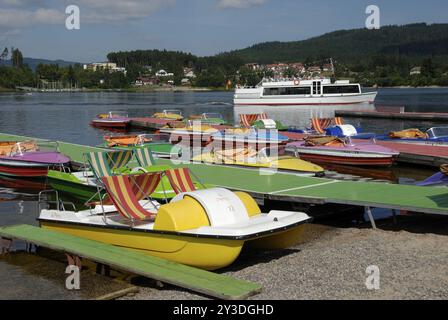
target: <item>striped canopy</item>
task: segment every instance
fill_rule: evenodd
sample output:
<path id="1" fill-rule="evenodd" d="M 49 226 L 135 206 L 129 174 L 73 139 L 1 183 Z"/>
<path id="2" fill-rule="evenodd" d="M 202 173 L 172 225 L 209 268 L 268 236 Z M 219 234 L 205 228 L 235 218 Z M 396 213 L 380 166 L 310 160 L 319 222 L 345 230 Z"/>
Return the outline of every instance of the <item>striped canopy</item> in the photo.
<path id="1" fill-rule="evenodd" d="M 140 205 L 139 201 L 151 195 L 155 190 L 161 179 L 161 173 L 143 173 L 145 174 L 133 175 L 121 175 L 101 178 L 104 184 L 109 198 L 115 206 L 120 214 L 126 218 L 133 220 L 143 220 L 154 216 Z"/>
<path id="2" fill-rule="evenodd" d="M 325 133 L 325 129 L 333 125 L 342 125 L 344 122 L 342 118 L 340 117 L 337 117 L 333 118 L 312 118 L 311 121 L 311 128 L 321 134 Z"/>
<path id="3" fill-rule="evenodd" d="M 148 147 L 143 147 L 145 148 L 138 148 L 134 150 L 135 155 L 138 162 L 141 167 L 148 167 L 152 166 L 156 164 L 151 151 Z"/>
<path id="4" fill-rule="evenodd" d="M 247 127 L 251 127 L 255 121 L 259 120 L 266 119 L 268 118 L 266 113 L 262 113 L 260 114 L 240 114 L 240 121 L 243 126 Z"/>
<path id="5" fill-rule="evenodd" d="M 86 153 L 85 155 L 90 166 L 95 175 L 99 178 L 111 176 L 113 175 L 113 170 L 124 167 L 128 164 L 131 159 L 133 154 L 132 150 L 125 150 L 121 151 L 101 152 L 94 152 Z"/>
<path id="6" fill-rule="evenodd" d="M 191 192 L 197 190 L 193 182 L 188 168 L 179 168 L 177 169 L 166 170 L 165 173 L 167 176 L 171 186 L 176 194 L 187 192 Z"/>

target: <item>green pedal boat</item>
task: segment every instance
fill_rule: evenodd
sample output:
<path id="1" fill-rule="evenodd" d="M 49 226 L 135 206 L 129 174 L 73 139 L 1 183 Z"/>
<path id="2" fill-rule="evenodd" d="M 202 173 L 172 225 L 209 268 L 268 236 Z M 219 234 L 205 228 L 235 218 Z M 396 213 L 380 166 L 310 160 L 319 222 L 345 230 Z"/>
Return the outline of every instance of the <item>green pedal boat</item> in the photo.
<path id="1" fill-rule="evenodd" d="M 69 195 L 77 199 L 87 202 L 92 202 L 99 201 L 105 194 L 100 182 L 102 177 L 126 174 L 136 174 L 146 172 L 162 172 L 172 169 L 167 165 L 157 165 L 149 148 L 139 148 L 132 150 L 123 150 L 99 152 L 93 152 L 84 155 L 86 165 L 84 170 L 73 172 L 65 172 L 49 170 L 48 175 L 48 182 L 53 189 L 61 193 Z M 170 199 L 176 196 L 176 192 L 171 188 L 167 177 L 163 176 L 160 182 L 151 196 L 153 199 L 165 201 Z M 126 167 L 135 156 L 138 163 L 139 167 L 132 168 Z M 193 183 L 197 189 L 202 189 L 206 187 L 197 179 Z"/>

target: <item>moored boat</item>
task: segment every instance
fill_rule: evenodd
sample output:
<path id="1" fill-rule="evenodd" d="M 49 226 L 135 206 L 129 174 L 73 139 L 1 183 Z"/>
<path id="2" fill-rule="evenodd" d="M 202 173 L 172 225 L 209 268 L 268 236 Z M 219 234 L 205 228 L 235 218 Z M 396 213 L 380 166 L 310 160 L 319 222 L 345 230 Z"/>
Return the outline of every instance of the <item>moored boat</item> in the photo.
<path id="1" fill-rule="evenodd" d="M 136 148 L 149 148 L 154 156 L 161 158 L 180 157 L 180 149 L 176 148 L 170 141 L 170 135 L 161 133 L 162 134 L 146 134 L 132 135 L 104 136 L 105 143 L 101 146 L 111 148 L 128 150 L 132 150 Z"/>
<path id="2" fill-rule="evenodd" d="M 390 141 L 404 143 L 426 144 L 443 145 L 448 144 L 448 127 L 439 126 L 441 127 L 433 127 L 423 131 L 417 128 L 412 128 L 399 131 L 392 131 L 388 134 L 365 134 L 355 135 L 354 138 L 359 139 L 373 139 L 381 141 Z"/>
<path id="3" fill-rule="evenodd" d="M 0 143 L 0 174 L 3 175 L 17 177 L 46 177 L 49 168 L 59 168 L 70 163 L 70 158 L 56 151 L 49 151 L 41 150 L 37 143 L 32 141 L 4 141 Z"/>
<path id="4" fill-rule="evenodd" d="M 214 148 L 227 149 L 232 149 L 246 147 L 251 147 L 257 150 L 268 147 L 277 147 L 281 145 L 285 145 L 289 140 L 289 138 L 283 135 L 279 134 L 277 130 L 267 130 L 251 128 L 231 128 L 216 133 L 212 136 Z"/>
<path id="5" fill-rule="evenodd" d="M 399 152 L 389 148 L 370 142 L 359 142 L 353 143 L 350 138 L 340 138 L 333 136 L 311 136 L 302 141 L 291 142 L 287 146 L 287 150 L 293 152 L 301 159 L 317 163 L 327 163 L 343 165 L 362 166 L 391 166 L 397 159 Z"/>
<path id="6" fill-rule="evenodd" d="M 153 118 L 171 120 L 175 120 L 180 121 L 184 119 L 184 118 L 181 111 L 179 110 L 163 110 L 162 112 L 158 112 L 152 115 Z"/>
<path id="7" fill-rule="evenodd" d="M 145 174 L 135 176 L 123 176 L 105 177 L 101 180 L 106 187 L 107 195 L 115 205 L 115 209 L 100 212 L 95 210 L 73 211 L 66 211 L 57 204 L 56 209 L 42 209 L 38 220 L 42 228 L 66 233 L 122 247 L 196 267 L 211 270 L 223 268 L 234 262 L 245 243 L 267 249 L 276 249 L 285 248 L 300 241 L 304 224 L 310 221 L 310 217 L 303 212 L 273 211 L 263 214 L 254 199 L 244 192 L 234 192 L 221 188 L 216 188 L 179 193 L 170 203 L 158 207 L 147 197 L 160 179 L 160 174 Z"/>
<path id="8" fill-rule="evenodd" d="M 325 172 L 323 168 L 310 162 L 286 155 L 284 147 L 266 147 L 258 151 L 251 147 L 240 147 L 242 148 L 230 149 L 213 148 L 211 152 L 205 152 L 192 158 L 192 162 L 197 162 L 235 166 L 256 169 L 265 169 L 273 171 L 286 172 L 302 176 L 323 176 Z"/>
<path id="9" fill-rule="evenodd" d="M 201 123 L 213 125 L 223 125 L 227 124 L 223 117 L 220 113 L 203 113 L 200 115 L 191 115 L 189 116 L 189 120 L 196 121 L 200 121 Z"/>
<path id="10" fill-rule="evenodd" d="M 263 107 L 272 106 L 286 106 L 295 107 L 315 105 L 350 105 L 364 103 L 373 103 L 378 92 L 362 92 L 360 84 L 355 83 L 351 83 L 347 80 L 339 80 L 332 83 L 330 79 L 326 78 L 324 79 L 313 79 L 309 80 L 295 79 L 276 81 L 264 79 L 256 87 L 237 87 L 234 96 L 234 103 L 235 107 L 251 106 L 259 106 Z"/>
<path id="11" fill-rule="evenodd" d="M 109 113 L 105 114 L 100 114 L 94 119 L 91 122 L 92 125 L 97 127 L 110 128 L 119 128 L 123 129 L 129 126 L 131 120 L 128 115 L 127 112 L 121 111 L 110 111 Z"/>
<path id="12" fill-rule="evenodd" d="M 170 140 L 172 144 L 179 144 L 185 147 L 204 147 L 209 144 L 212 140 L 212 135 L 217 134 L 215 133 L 220 132 L 209 124 L 197 124 L 193 122 L 192 124 L 176 123 L 169 123 L 165 128 L 160 129 L 160 133 L 169 134 L 170 136 Z"/>

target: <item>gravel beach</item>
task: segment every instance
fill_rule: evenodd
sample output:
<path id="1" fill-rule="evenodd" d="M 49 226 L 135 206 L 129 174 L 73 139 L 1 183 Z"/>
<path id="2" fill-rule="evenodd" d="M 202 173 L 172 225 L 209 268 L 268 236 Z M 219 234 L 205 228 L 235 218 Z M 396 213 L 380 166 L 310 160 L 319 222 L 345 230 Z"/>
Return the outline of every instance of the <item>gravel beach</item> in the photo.
<path id="1" fill-rule="evenodd" d="M 308 224 L 303 243 L 287 250 L 270 252 L 245 250 L 234 264 L 221 272 L 237 278 L 257 282 L 263 286 L 263 292 L 250 299 L 400 299 L 448 299 L 448 219 L 422 217 L 407 225 L 402 225 L 398 228 L 390 227 L 391 223 L 381 225 L 379 230 L 370 229 L 365 226 L 358 228 L 341 228 L 316 224 Z M 207 299 L 209 298 L 166 284 L 162 289 L 152 286 L 140 287 L 140 293 L 122 299 L 190 299 Z M 368 290 L 365 283 L 367 278 L 366 268 L 372 265 L 378 266 L 380 273 L 380 288 L 376 290 Z"/>

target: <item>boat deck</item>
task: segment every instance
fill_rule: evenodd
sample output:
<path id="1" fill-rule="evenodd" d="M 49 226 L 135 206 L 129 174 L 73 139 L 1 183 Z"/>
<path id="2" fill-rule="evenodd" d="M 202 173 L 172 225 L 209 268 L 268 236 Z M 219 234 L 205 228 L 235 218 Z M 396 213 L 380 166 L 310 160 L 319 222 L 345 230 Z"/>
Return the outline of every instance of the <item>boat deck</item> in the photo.
<path id="1" fill-rule="evenodd" d="M 0 228 L 0 237 L 21 240 L 60 252 L 68 253 L 116 268 L 188 289 L 221 299 L 244 299 L 261 291 L 261 285 L 206 271 L 180 264 L 156 257 L 147 255 L 126 249 L 99 242 L 62 233 L 43 229 L 28 225 L 17 225 Z"/>

